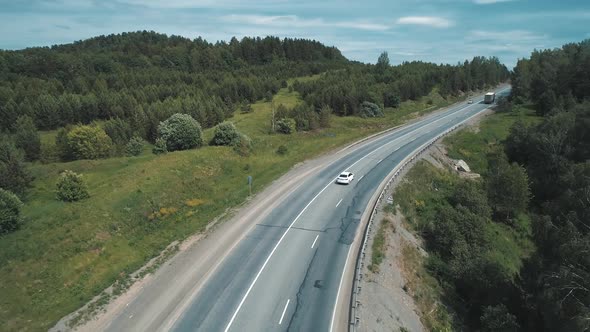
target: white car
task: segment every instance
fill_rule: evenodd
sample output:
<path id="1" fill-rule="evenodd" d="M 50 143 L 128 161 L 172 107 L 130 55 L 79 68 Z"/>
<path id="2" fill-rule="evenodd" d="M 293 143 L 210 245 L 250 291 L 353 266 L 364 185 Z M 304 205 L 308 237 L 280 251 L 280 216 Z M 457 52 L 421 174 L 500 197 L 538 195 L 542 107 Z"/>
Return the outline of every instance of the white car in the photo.
<path id="1" fill-rule="evenodd" d="M 337 183 L 340 184 L 349 184 L 353 181 L 354 177 L 353 173 L 344 171 L 340 174 L 336 180 Z"/>
<path id="2" fill-rule="evenodd" d="M 469 99 L 468 102 L 468 104 L 473 104 L 473 100 L 471 99 Z"/>

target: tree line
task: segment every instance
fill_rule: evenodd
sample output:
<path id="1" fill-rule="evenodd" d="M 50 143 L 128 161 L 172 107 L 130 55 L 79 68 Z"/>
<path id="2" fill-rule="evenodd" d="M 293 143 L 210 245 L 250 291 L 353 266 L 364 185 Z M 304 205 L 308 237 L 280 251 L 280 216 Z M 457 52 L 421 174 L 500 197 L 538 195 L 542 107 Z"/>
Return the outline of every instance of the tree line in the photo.
<path id="1" fill-rule="evenodd" d="M 528 331 L 590 331 L 590 135 L 590 54 L 590 39 L 579 43 L 568 44 L 559 49 L 534 51 L 529 59 L 519 60 L 512 76 L 513 85 L 512 104 L 529 100 L 535 104 L 536 111 L 545 117 L 538 126 L 527 126 L 522 123 L 515 123 L 505 144 L 506 153 L 510 159 L 524 165 L 530 178 L 532 194 L 533 237 L 537 250 L 521 271 L 520 299 L 510 307 Z"/>
<path id="2" fill-rule="evenodd" d="M 298 82 L 294 83 L 294 89 L 300 93 L 308 104 L 317 109 L 327 105 L 338 115 L 364 115 L 362 103 L 368 102 L 385 107 L 397 107 L 402 101 L 414 100 L 427 95 L 436 87 L 443 97 L 455 96 L 463 92 L 478 90 L 493 86 L 505 81 L 509 78 L 509 70 L 495 57 L 476 57 L 469 61 L 455 65 L 440 65 L 418 61 L 410 62 L 405 62 L 397 66 L 390 66 L 388 55 L 384 51 L 375 65 L 367 64 L 353 63 L 342 70 L 331 71 L 322 75 L 321 79 L 305 82 Z"/>

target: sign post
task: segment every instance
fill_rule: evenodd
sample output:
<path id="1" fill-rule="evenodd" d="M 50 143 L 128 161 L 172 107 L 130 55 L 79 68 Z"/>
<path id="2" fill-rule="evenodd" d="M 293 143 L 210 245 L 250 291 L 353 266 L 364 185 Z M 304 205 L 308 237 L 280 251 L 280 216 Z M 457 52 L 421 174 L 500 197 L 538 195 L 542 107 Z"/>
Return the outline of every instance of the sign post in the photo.
<path id="1" fill-rule="evenodd" d="M 252 176 L 248 176 L 247 179 L 248 184 L 249 188 L 249 194 L 251 197 L 252 191 Z"/>

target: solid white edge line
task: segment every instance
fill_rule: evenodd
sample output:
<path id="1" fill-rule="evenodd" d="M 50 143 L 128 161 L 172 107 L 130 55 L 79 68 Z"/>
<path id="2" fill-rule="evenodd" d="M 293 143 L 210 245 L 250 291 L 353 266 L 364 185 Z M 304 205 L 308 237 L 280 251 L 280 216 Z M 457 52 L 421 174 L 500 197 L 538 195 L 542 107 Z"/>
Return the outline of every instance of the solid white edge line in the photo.
<path id="1" fill-rule="evenodd" d="M 335 207 L 338 207 L 341 203 L 343 200 L 344 199 L 340 199 L 336 205 Z"/>
<path id="2" fill-rule="evenodd" d="M 317 234 L 311 246 L 312 250 L 313 249 L 319 237 L 319 233 L 318 236 Z"/>
<path id="3" fill-rule="evenodd" d="M 341 290 L 344 279 L 346 268 L 349 260 L 348 257 L 352 249 L 352 245 L 350 245 L 346 257 L 345 266 L 344 264 L 343 272 L 341 275 L 341 280 L 340 278 L 339 286 L 336 299 L 334 305 L 334 307 L 330 324 L 330 328 L 329 331 L 332 332 L 334 323 L 334 318 L 336 314 L 337 306 L 340 294 L 340 290 Z"/>
<path id="4" fill-rule="evenodd" d="M 322 193 L 330 186 L 335 179 L 334 179 L 323 188 L 304 208 L 297 216 L 289 226 L 283 234 L 272 250 L 255 277 L 253 281 L 250 285 L 247 291 L 243 297 L 234 313 L 224 331 L 227 332 L 231 326 L 246 299 L 251 291 L 253 287 L 276 250 L 280 244 L 294 224 L 305 211 L 315 200 Z"/>
<path id="5" fill-rule="evenodd" d="M 269 255 L 258 272 L 256 276 L 243 297 L 234 313 L 224 331 L 228 332 L 242 306 L 265 267 L 288 232 L 298 219 L 323 191 L 329 187 L 337 178 L 335 178 L 327 184 L 304 208 L 297 216 L 289 226 L 278 241 Z M 352 167 L 370 155 L 389 144 L 409 135 L 414 131 L 440 121 L 457 113 L 473 106 L 477 104 L 473 104 L 462 108 L 458 110 L 417 128 L 412 131 L 378 147 L 361 158 L 351 165 L 347 167 L 347 169 Z M 332 327 L 334 315 L 332 319 L 331 325 Z M 339 296 L 339 290 L 337 296 Z"/>
<path id="6" fill-rule="evenodd" d="M 358 182 L 360 182 L 364 176 L 363 174 L 359 179 Z"/>
<path id="7" fill-rule="evenodd" d="M 278 324 L 281 325 L 284 318 L 284 316 L 288 307 L 290 300 L 291 299 L 288 299 L 285 306 L 280 319 Z"/>
<path id="8" fill-rule="evenodd" d="M 380 163 L 384 160 L 382 159 L 381 159 L 376 162 L 379 163 Z"/>

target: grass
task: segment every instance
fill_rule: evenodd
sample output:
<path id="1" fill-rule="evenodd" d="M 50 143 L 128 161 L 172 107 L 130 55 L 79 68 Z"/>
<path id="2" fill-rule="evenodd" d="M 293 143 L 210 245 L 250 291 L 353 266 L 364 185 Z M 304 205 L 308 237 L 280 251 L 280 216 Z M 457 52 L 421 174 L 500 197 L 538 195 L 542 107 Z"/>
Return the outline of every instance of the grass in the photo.
<path id="1" fill-rule="evenodd" d="M 435 92 L 421 100 L 403 103 L 399 109 L 387 109 L 385 118 L 371 119 L 333 117 L 331 127 L 323 130 L 285 135 L 269 135 L 271 103 L 259 102 L 252 105 L 253 113 L 235 115 L 230 120 L 253 140 L 254 154 L 242 158 L 230 148 L 208 146 L 195 150 L 175 152 L 157 156 L 150 153 L 148 145 L 140 156 L 31 165 L 35 179 L 23 209 L 24 224 L 20 231 L 0 237 L 0 331 L 46 331 L 62 317 L 80 307 L 114 283 L 125 285 L 130 273 L 135 271 L 173 242 L 203 231 L 209 223 L 229 208 L 240 205 L 248 198 L 247 175 L 253 176 L 253 192 L 257 192 L 289 170 L 294 165 L 370 134 L 399 124 L 452 102 L 443 99 Z M 54 190 L 58 174 L 66 168 L 84 175 L 91 195 L 89 199 L 74 204 L 56 201 Z M 274 98 L 274 103 L 289 106 L 302 102 L 297 93 L 282 89 Z M 50 145 L 55 137 L 55 131 L 41 134 L 44 145 Z M 281 156 L 275 152 L 280 145 L 288 147 L 288 153 Z M 212 128 L 204 132 L 206 140 L 212 138 Z M 426 103 L 431 98 L 433 105 Z"/>
<path id="2" fill-rule="evenodd" d="M 388 228 L 391 228 L 393 224 L 388 218 L 383 218 L 378 229 L 376 234 L 373 240 L 372 246 L 371 263 L 368 267 L 369 270 L 374 273 L 379 273 L 379 267 L 385 257 L 387 243 L 386 237 Z"/>
<path id="3" fill-rule="evenodd" d="M 527 106 L 516 106 L 513 112 L 509 113 L 497 113 L 487 118 L 484 123 L 477 132 L 473 130 L 462 130 L 456 134 L 446 137 L 444 141 L 448 148 L 448 156 L 454 159 L 462 159 L 466 161 L 472 170 L 477 173 L 483 173 L 487 168 L 486 154 L 508 137 L 510 127 L 518 120 L 528 124 L 535 124 L 540 122 L 540 117 L 536 116 L 532 106 Z"/>

